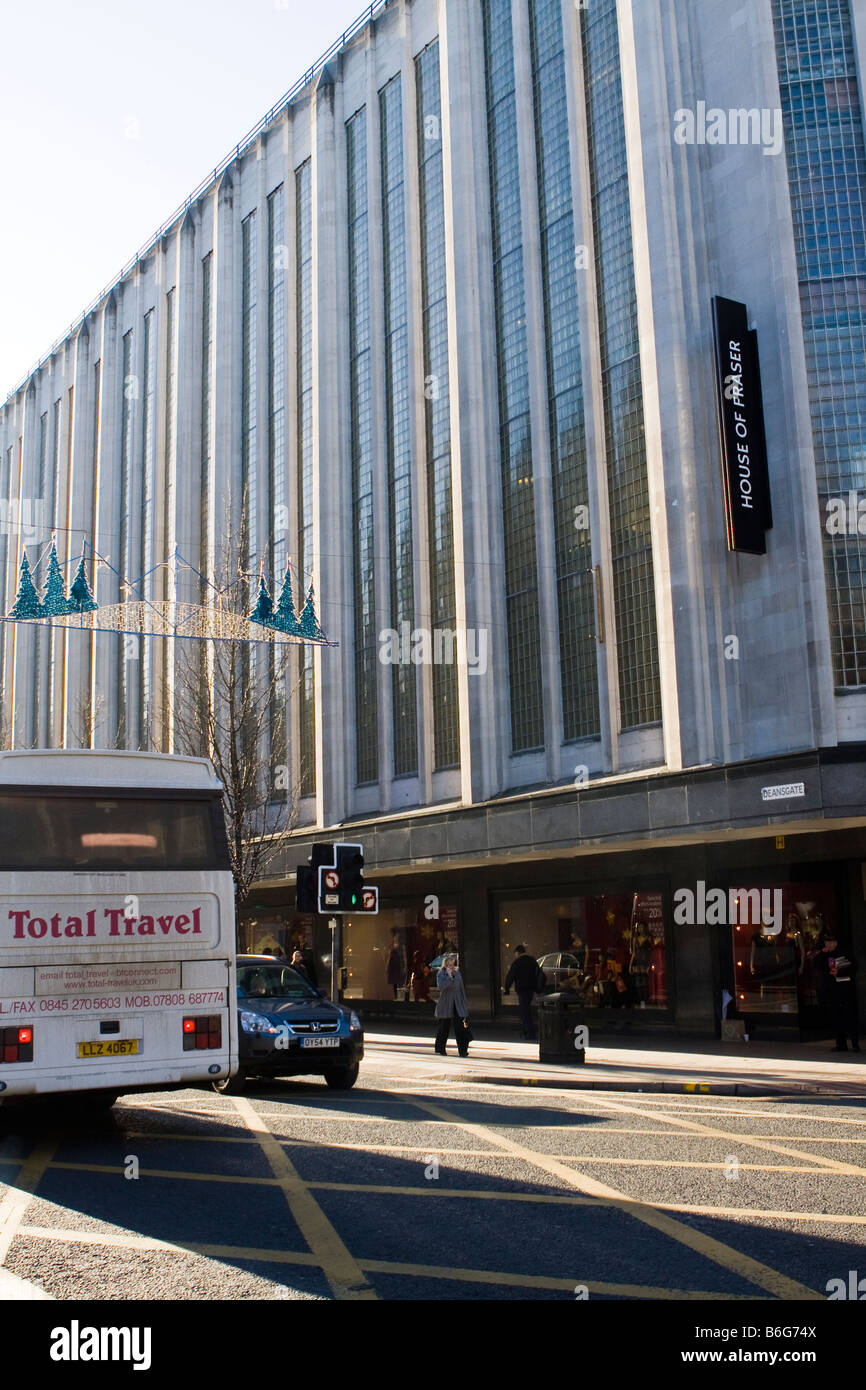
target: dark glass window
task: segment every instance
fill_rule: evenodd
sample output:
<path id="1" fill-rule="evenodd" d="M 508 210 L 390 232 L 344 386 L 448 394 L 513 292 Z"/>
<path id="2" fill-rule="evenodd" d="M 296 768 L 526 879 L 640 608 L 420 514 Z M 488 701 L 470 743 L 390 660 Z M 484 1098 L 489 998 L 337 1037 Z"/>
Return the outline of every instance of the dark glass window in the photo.
<path id="1" fill-rule="evenodd" d="M 353 515 L 354 627 L 356 780 L 359 785 L 376 781 L 378 774 L 378 651 L 375 594 L 375 529 L 373 505 L 374 465 L 372 431 L 368 201 L 367 188 L 367 113 L 364 107 L 346 123 L 347 159 L 350 344 L 350 394 Z"/>
<path id="2" fill-rule="evenodd" d="M 560 655 L 560 672 L 564 739 L 570 740 L 599 734 L 599 715 L 594 583 L 592 571 L 591 531 L 588 522 L 588 492 L 579 329 L 578 272 L 574 236 L 561 0 L 530 0 L 530 27 L 546 353 Z"/>
<path id="3" fill-rule="evenodd" d="M 379 92 L 385 306 L 385 374 L 390 528 L 391 608 L 393 625 L 399 633 L 404 622 L 414 628 L 414 578 L 410 416 L 409 357 L 406 287 L 405 199 L 403 161 L 401 77 L 395 77 Z M 417 771 L 416 666 L 402 663 L 393 666 L 393 733 L 394 771 L 397 776 Z"/>
<path id="4" fill-rule="evenodd" d="M 71 796 L 50 793 L 34 795 L 0 794 L 0 870 L 191 870 L 228 868 L 223 835 L 215 834 L 214 819 L 222 814 L 219 804 L 207 799 L 160 799 L 103 795 Z"/>
<path id="5" fill-rule="evenodd" d="M 650 518 L 632 238 L 619 53 L 616 0 L 596 0 L 581 12 L 589 143 L 589 152 L 605 425 L 612 568 L 619 677 L 620 723 L 624 729 L 661 720 L 661 701 Z"/>
<path id="6" fill-rule="evenodd" d="M 511 0 L 482 0 L 484 35 L 497 358 L 496 369 L 499 391 L 500 451 L 503 516 L 512 752 L 516 753 L 544 747 L 533 464 L 530 433 L 527 347 L 512 27 Z"/>
<path id="7" fill-rule="evenodd" d="M 858 90 L 855 47 L 848 0 L 772 0 L 802 313 L 819 499 L 823 523 L 828 501 L 866 490 L 866 194 L 866 152 Z M 859 534 L 830 535 L 823 526 L 825 569 L 834 678 L 838 687 L 866 685 L 866 537 Z"/>
<path id="8" fill-rule="evenodd" d="M 451 491 L 451 454 L 443 169 L 438 39 L 416 58 L 417 123 L 420 184 L 422 305 L 423 311 L 430 595 L 432 632 L 456 630 L 456 612 Z M 433 708 L 434 766 L 436 770 L 459 765 L 459 740 L 456 663 L 433 661 Z"/>

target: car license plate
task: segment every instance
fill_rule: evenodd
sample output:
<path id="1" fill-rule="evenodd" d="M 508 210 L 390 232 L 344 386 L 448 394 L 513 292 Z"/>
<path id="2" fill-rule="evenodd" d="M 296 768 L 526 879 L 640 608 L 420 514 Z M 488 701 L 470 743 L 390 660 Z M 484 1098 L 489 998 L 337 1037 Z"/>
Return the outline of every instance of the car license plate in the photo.
<path id="1" fill-rule="evenodd" d="M 330 1037 L 304 1037 L 302 1040 L 302 1047 L 338 1047 L 340 1043 L 340 1039 L 335 1036 Z"/>
<path id="2" fill-rule="evenodd" d="M 139 1052 L 139 1040 L 135 1039 L 122 1040 L 83 1042 L 78 1043 L 78 1058 L 96 1058 L 135 1055 Z"/>

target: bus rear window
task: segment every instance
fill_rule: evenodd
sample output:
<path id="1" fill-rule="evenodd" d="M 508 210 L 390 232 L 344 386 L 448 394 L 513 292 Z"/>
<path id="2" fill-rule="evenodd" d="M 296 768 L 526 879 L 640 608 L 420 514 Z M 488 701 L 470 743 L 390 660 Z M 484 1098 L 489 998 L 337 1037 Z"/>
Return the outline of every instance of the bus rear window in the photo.
<path id="1" fill-rule="evenodd" d="M 100 869 L 137 870 L 193 870 L 226 868 L 215 836 L 212 815 L 221 816 L 221 808 L 210 800 L 58 795 L 49 791 L 37 794 L 0 794 L 0 870 L 78 870 Z"/>

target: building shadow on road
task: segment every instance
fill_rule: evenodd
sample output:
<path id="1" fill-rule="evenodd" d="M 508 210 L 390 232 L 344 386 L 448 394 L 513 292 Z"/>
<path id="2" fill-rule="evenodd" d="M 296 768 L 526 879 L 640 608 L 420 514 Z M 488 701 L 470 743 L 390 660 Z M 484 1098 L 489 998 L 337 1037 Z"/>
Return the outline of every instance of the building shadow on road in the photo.
<path id="1" fill-rule="evenodd" d="M 866 1254 L 849 1224 L 834 1228 L 833 1215 L 851 1204 L 852 1176 L 819 1155 L 801 1161 L 738 1143 L 732 1132 L 714 1140 L 672 1134 L 648 1107 L 638 1115 L 578 1113 L 539 1094 L 468 1097 L 429 1089 L 404 1094 L 365 1088 L 335 1095 L 313 1081 L 250 1082 L 246 1095 L 290 1163 L 282 1174 L 233 1101 L 206 1091 L 129 1098 L 99 1119 L 72 1116 L 54 1103 L 0 1111 L 0 1182 L 12 1189 L 34 1155 L 50 1149 L 5 1264 L 63 1299 L 334 1297 L 327 1262 L 306 1224 L 312 1198 L 320 1225 L 335 1233 L 378 1296 L 388 1299 L 573 1299 L 580 1288 L 596 1299 L 755 1299 L 827 1296 L 828 1283 L 866 1265 Z M 694 1144 L 713 1167 L 671 1161 Z M 649 1167 L 628 1166 L 648 1157 L 651 1142 L 658 1142 L 665 1160 Z M 571 1148 L 580 1132 L 597 1147 L 592 1156 Z M 805 1150 L 822 1140 L 772 1141 Z M 800 1212 L 795 1230 L 787 1229 L 785 1212 Z M 739 1155 L 736 1181 L 722 1168 Z"/>

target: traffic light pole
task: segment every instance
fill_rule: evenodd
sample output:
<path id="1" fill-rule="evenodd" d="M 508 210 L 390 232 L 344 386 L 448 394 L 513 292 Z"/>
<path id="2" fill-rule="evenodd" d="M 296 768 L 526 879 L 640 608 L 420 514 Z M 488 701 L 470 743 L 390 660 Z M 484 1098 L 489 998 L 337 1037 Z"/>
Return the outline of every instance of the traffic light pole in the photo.
<path id="1" fill-rule="evenodd" d="M 339 928 L 340 917 L 331 917 L 328 923 L 331 935 L 331 973 L 330 998 L 335 1002 L 339 1002 L 340 963 L 339 958 L 341 951 L 341 936 Z"/>

